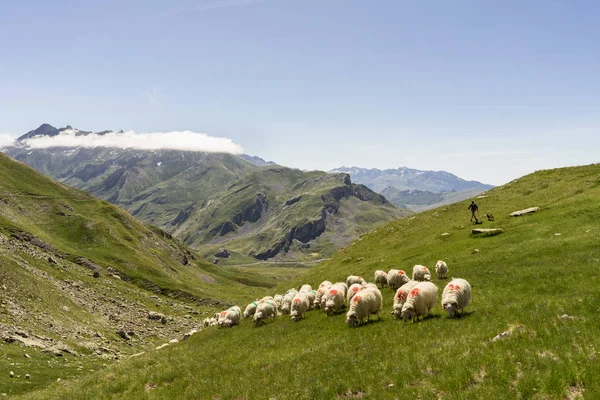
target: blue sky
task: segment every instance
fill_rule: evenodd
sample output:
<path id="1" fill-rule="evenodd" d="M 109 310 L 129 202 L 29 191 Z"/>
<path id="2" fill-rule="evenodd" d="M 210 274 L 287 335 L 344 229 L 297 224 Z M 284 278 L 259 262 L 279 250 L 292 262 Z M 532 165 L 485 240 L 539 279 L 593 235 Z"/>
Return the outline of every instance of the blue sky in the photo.
<path id="1" fill-rule="evenodd" d="M 85 130 L 121 129 L 142 132 L 194 131 L 231 139 L 249 153 L 286 165 L 308 169 L 330 169 L 340 165 L 385 168 L 407 167 L 448 171 L 463 177 L 497 185 L 539 169 L 600 162 L 600 1 L 488 1 L 286 0 L 106 1 L 98 2 L 22 0 L 4 3 L 0 15 L 0 132 L 18 136 L 46 122 L 56 126 L 70 125 Z"/>

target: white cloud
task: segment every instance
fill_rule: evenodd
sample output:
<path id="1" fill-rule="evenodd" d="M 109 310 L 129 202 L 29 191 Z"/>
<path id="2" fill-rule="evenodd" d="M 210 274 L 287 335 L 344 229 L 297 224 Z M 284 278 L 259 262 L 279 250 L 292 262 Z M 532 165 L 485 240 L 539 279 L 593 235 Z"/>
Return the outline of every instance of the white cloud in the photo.
<path id="1" fill-rule="evenodd" d="M 0 148 L 12 145 L 16 138 L 8 134 L 0 134 Z"/>
<path id="2" fill-rule="evenodd" d="M 103 135 L 94 134 L 82 135 L 77 136 L 78 130 L 64 130 L 59 135 L 51 137 L 41 136 L 22 141 L 27 147 L 32 148 L 67 147 L 67 148 L 82 147 L 90 148 L 101 147 L 122 148 L 148 150 L 168 149 L 173 150 L 193 151 L 218 152 L 238 154 L 243 153 L 243 148 L 230 139 L 210 136 L 206 134 L 189 131 L 182 131 L 147 133 L 137 133 L 130 131 L 120 133 L 116 132 L 110 132 Z"/>

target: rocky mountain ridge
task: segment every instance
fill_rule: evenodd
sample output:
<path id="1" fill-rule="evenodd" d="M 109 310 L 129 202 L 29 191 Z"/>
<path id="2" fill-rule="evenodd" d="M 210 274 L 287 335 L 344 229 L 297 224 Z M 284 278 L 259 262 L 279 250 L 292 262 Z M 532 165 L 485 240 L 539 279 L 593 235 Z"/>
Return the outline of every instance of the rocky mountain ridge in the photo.
<path id="1" fill-rule="evenodd" d="M 19 138 L 13 147 L 5 149 L 5 153 L 66 184 L 81 189 L 124 208 L 140 219 L 168 231 L 194 247 L 226 246 L 245 255 L 263 260 L 285 255 L 291 251 L 295 256 L 306 257 L 316 253 L 326 255 L 347 244 L 360 234 L 382 223 L 407 215 L 407 210 L 397 209 L 382 197 L 361 186 L 351 182 L 347 174 L 332 175 L 317 171 L 309 172 L 283 167 L 256 157 L 194 151 L 121 149 L 101 147 L 89 148 L 29 148 L 26 141 L 37 136 L 68 134 L 91 134 L 68 126 L 60 129 L 45 124 Z"/>
<path id="2" fill-rule="evenodd" d="M 427 171 L 401 167 L 394 169 L 387 169 L 383 170 L 374 168 L 346 167 L 342 166 L 328 172 L 333 173 L 348 173 L 352 178 L 353 182 L 363 184 L 378 193 L 383 195 L 394 204 L 418 212 L 470 198 L 494 187 L 477 181 L 467 181 L 445 171 Z"/>

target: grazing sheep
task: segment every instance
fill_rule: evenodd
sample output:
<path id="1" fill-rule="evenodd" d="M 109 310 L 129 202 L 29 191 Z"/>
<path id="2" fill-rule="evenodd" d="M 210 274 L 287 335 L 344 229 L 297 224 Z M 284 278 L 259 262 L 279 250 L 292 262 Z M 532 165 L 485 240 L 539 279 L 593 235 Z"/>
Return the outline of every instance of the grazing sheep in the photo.
<path id="1" fill-rule="evenodd" d="M 325 287 L 329 287 L 333 285 L 333 283 L 327 280 L 323 281 L 319 286 L 319 289 Z"/>
<path id="2" fill-rule="evenodd" d="M 315 298 L 313 302 L 313 307 L 318 309 L 323 307 L 321 305 L 322 298 L 324 298 L 327 292 L 332 285 L 329 281 L 325 281 L 329 283 L 329 285 L 321 286 L 319 288 L 316 292 L 316 294 Z"/>
<path id="3" fill-rule="evenodd" d="M 384 271 L 380 270 L 376 270 L 374 274 L 374 280 L 375 284 L 380 284 L 382 288 L 386 286 L 388 282 L 387 278 L 388 274 Z"/>
<path id="4" fill-rule="evenodd" d="M 291 309 L 291 304 L 297 292 L 293 291 L 290 291 L 283 296 L 281 311 L 284 314 L 289 314 Z"/>
<path id="5" fill-rule="evenodd" d="M 437 299 L 437 295 L 438 289 L 436 285 L 430 282 L 419 282 L 410 292 L 402 308 L 401 314 L 404 321 L 413 320 L 413 321 L 422 315 L 428 315 L 431 309 L 434 305 Z"/>
<path id="6" fill-rule="evenodd" d="M 453 278 L 446 286 L 443 291 L 441 304 L 442 304 L 443 309 L 447 310 L 449 318 L 455 317 L 459 309 L 463 313 L 470 300 L 471 294 L 471 286 L 466 280 L 459 278 Z"/>
<path id="7" fill-rule="evenodd" d="M 277 309 L 276 304 L 272 301 L 266 301 L 259 304 L 253 318 L 253 321 L 256 326 L 266 323 L 264 321 L 268 318 L 272 318 L 272 320 L 275 320 L 277 313 Z"/>
<path id="8" fill-rule="evenodd" d="M 351 304 L 349 306 L 349 310 L 346 315 L 346 321 L 349 327 L 354 327 L 363 323 L 365 319 L 369 320 L 371 314 L 376 314 L 379 320 L 379 313 L 382 307 L 382 298 L 380 289 L 368 288 L 362 290 L 352 298 Z"/>
<path id="9" fill-rule="evenodd" d="M 363 289 L 363 286 L 361 284 L 355 283 L 356 284 L 352 284 L 348 289 L 346 300 L 347 304 L 350 304 L 352 297 L 361 290 Z"/>
<path id="10" fill-rule="evenodd" d="M 327 315 L 329 316 L 340 313 L 342 308 L 345 304 L 345 299 L 347 288 L 345 284 L 340 281 L 332 286 L 324 297 L 325 301 L 324 309 Z"/>
<path id="11" fill-rule="evenodd" d="M 274 298 L 271 296 L 265 296 L 259 300 L 259 303 L 262 303 L 266 301 L 274 301 Z"/>
<path id="12" fill-rule="evenodd" d="M 390 288 L 394 290 L 398 289 L 398 288 L 407 283 L 410 279 L 403 270 L 391 269 L 387 275 L 387 282 Z"/>
<path id="13" fill-rule="evenodd" d="M 398 319 L 402 318 L 401 317 L 402 308 L 411 290 L 420 282 L 411 280 L 399 288 L 396 292 L 394 298 L 393 308 L 391 313 Z"/>
<path id="14" fill-rule="evenodd" d="M 291 316 L 291 320 L 296 322 L 304 318 L 305 312 L 309 309 L 310 303 L 308 292 L 304 292 L 300 291 L 293 299 L 291 305 L 291 310 L 290 314 Z"/>
<path id="15" fill-rule="evenodd" d="M 241 316 L 241 310 L 239 306 L 234 306 L 229 309 L 220 313 L 220 317 L 218 323 L 219 326 L 224 327 L 231 327 L 235 325 L 239 324 Z"/>
<path id="16" fill-rule="evenodd" d="M 243 316 L 243 318 L 248 318 L 253 316 L 255 312 L 259 302 L 255 301 L 249 304 L 248 304 L 244 311 Z"/>
<path id="17" fill-rule="evenodd" d="M 284 297 L 280 294 L 276 294 L 274 297 L 274 300 L 278 308 L 279 309 L 280 309 L 282 304 L 283 298 Z"/>
<path id="18" fill-rule="evenodd" d="M 312 290 L 312 289 L 311 285 L 307 284 L 303 284 L 299 292 L 308 292 Z"/>
<path id="19" fill-rule="evenodd" d="M 313 290 L 312 290 L 308 292 L 302 292 L 305 293 L 309 301 L 309 310 L 313 308 L 314 302 L 316 297 L 317 291 Z"/>
<path id="20" fill-rule="evenodd" d="M 364 283 L 365 281 L 361 276 L 357 276 L 351 275 L 352 276 L 348 276 L 346 282 L 346 286 L 349 287 L 353 284 L 357 283 L 360 284 Z"/>
<path id="21" fill-rule="evenodd" d="M 431 274 L 427 267 L 426 267 L 422 265 L 415 265 L 413 268 L 413 274 L 412 278 L 413 280 L 422 281 L 431 281 Z"/>
<path id="22" fill-rule="evenodd" d="M 448 268 L 447 265 L 444 261 L 440 260 L 436 263 L 435 268 L 435 272 L 436 270 L 437 278 L 440 280 L 445 278 L 448 272 Z"/>
<path id="23" fill-rule="evenodd" d="M 203 326 L 206 327 L 212 326 L 216 326 L 218 322 L 218 318 L 213 317 L 209 318 L 208 317 L 203 320 Z M 217 314 L 218 316 L 218 313 Z"/>

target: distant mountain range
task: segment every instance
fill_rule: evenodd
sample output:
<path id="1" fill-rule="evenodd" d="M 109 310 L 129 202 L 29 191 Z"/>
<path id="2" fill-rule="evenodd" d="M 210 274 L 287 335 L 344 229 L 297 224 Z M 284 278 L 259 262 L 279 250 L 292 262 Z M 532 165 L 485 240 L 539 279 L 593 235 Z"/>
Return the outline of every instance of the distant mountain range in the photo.
<path id="1" fill-rule="evenodd" d="M 330 173 L 345 173 L 351 176 L 353 182 L 363 184 L 374 191 L 383 195 L 391 202 L 397 206 L 407 208 L 417 212 L 470 198 L 494 187 L 477 181 L 468 181 L 460 178 L 453 174 L 443 171 L 425 171 L 401 167 L 397 169 L 371 169 L 355 167 L 340 167 L 330 171 Z"/>
<path id="2" fill-rule="evenodd" d="M 61 135 L 89 135 L 93 132 L 78 130 L 71 127 L 59 128 L 45 124 L 18 138 L 14 145 L 3 150 L 6 154 L 64 183 L 121 206 L 143 221 L 160 227 L 208 255 L 212 254 L 222 246 L 239 254 L 262 260 L 285 256 L 302 257 L 325 256 L 346 245 L 359 235 L 385 222 L 411 214 L 408 210 L 396 208 L 383 197 L 362 185 L 353 183 L 347 174 L 331 174 L 316 171 L 306 172 L 280 166 L 253 156 L 170 150 L 139 150 L 98 147 L 92 148 L 31 148 L 26 145 L 27 139 L 50 137 Z M 112 131 L 102 131 L 95 134 L 102 135 Z"/>

